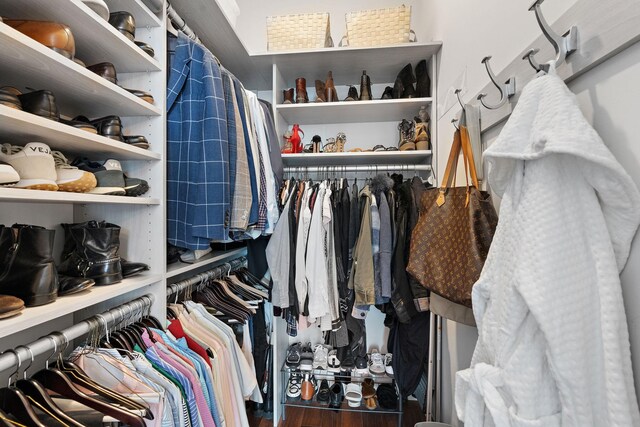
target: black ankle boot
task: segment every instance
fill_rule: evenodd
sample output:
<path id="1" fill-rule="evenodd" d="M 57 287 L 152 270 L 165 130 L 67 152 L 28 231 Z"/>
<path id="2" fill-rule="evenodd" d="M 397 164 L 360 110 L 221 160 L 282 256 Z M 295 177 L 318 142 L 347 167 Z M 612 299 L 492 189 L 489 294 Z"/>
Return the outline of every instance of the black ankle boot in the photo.
<path id="1" fill-rule="evenodd" d="M 47 304 L 56 300 L 58 287 L 58 277 L 53 259 L 53 247 L 55 231 L 36 226 L 15 224 L 11 227 L 0 227 L 0 293 L 17 297 L 23 300 L 26 306 L 37 306 Z"/>
<path id="2" fill-rule="evenodd" d="M 415 72 L 417 81 L 416 84 L 416 97 L 422 98 L 423 97 L 430 97 L 430 88 L 431 84 L 429 76 L 427 70 L 427 65 L 426 60 L 422 60 L 415 66 Z"/>
<path id="3" fill-rule="evenodd" d="M 411 64 L 407 64 L 399 73 L 396 79 L 392 93 L 394 99 L 415 97 L 415 89 L 412 84 L 416 82 L 416 79 Z"/>
<path id="4" fill-rule="evenodd" d="M 107 285 L 117 283 L 123 279 L 120 258 L 118 254 L 120 243 L 119 239 L 120 227 L 114 224 L 103 222 L 90 221 L 86 223 L 74 224 L 62 224 L 66 234 L 65 239 L 73 239 L 69 244 L 65 240 L 65 249 L 73 246 L 73 250 L 67 254 L 63 254 L 63 260 L 60 269 L 60 273 L 73 277 L 81 277 L 93 279 L 96 285 Z"/>
<path id="5" fill-rule="evenodd" d="M 384 91 L 381 97 L 382 100 L 388 99 L 392 99 L 393 97 L 393 88 L 389 86 L 385 87 Z"/>

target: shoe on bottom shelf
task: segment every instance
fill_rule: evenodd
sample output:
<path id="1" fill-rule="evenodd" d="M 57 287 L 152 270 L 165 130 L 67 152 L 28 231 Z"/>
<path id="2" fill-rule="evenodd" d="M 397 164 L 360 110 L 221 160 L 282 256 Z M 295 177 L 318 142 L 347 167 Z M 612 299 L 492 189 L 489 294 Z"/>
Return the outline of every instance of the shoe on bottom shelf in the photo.
<path id="1" fill-rule="evenodd" d="M 362 389 L 361 384 L 357 383 L 348 383 L 345 388 L 345 394 L 344 396 L 348 403 L 350 407 L 358 407 L 361 405 L 362 397 Z"/>
<path id="2" fill-rule="evenodd" d="M 18 183 L 20 179 L 20 177 L 16 170 L 9 164 L 0 160 L 0 186 L 12 186 Z"/>
<path id="3" fill-rule="evenodd" d="M 306 373 L 302 382 L 301 389 L 301 396 L 302 400 L 308 401 L 312 400 L 315 393 L 315 387 L 314 383 L 315 381 L 312 376 L 308 373 Z"/>
<path id="4" fill-rule="evenodd" d="M 20 178 L 15 188 L 55 191 L 59 190 L 56 181 L 57 177 L 55 163 L 51 150 L 48 145 L 38 142 L 30 142 L 23 147 L 6 143 L 0 146 L 0 160 L 10 165 L 16 171 Z"/>
<path id="5" fill-rule="evenodd" d="M 331 386 L 330 391 L 330 407 L 335 409 L 340 408 L 344 397 L 344 392 L 342 383 L 336 382 Z"/>
<path id="6" fill-rule="evenodd" d="M 301 389 L 302 375 L 298 372 L 292 372 L 289 378 L 289 381 L 287 387 L 286 394 L 288 398 L 295 399 L 299 399 L 301 394 Z"/>
<path id="7" fill-rule="evenodd" d="M 316 401 L 320 404 L 324 406 L 329 405 L 331 396 L 330 395 L 330 391 L 329 387 L 328 382 L 326 379 L 322 379 L 316 395 Z"/>
<path id="8" fill-rule="evenodd" d="M 71 166 L 67 158 L 60 151 L 51 151 L 55 162 L 57 178 L 56 182 L 59 191 L 83 193 L 91 191 L 96 187 L 97 183 L 96 177 L 93 173 L 81 170 L 74 166 Z"/>
<path id="9" fill-rule="evenodd" d="M 124 196 L 126 193 L 125 187 L 126 183 L 120 162 L 112 159 L 106 160 L 104 163 L 94 162 L 86 158 L 77 158 L 71 165 L 76 167 L 81 170 L 93 173 L 97 181 L 97 186 L 88 193 L 107 195 L 120 195 Z"/>

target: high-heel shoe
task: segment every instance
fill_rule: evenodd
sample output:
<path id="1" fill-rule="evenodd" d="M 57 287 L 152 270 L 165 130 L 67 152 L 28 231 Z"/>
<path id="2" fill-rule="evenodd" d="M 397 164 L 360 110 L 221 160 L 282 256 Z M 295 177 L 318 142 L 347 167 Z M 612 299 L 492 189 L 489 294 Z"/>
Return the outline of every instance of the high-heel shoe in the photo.
<path id="1" fill-rule="evenodd" d="M 335 102 L 339 101 L 332 74 L 332 71 L 329 71 L 328 74 L 325 84 L 325 98 L 327 102 Z"/>

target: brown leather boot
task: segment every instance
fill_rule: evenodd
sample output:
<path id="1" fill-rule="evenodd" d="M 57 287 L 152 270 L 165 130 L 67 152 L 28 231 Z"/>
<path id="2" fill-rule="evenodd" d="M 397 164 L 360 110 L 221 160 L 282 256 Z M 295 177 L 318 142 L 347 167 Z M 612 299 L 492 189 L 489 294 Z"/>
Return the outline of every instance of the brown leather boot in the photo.
<path id="1" fill-rule="evenodd" d="M 283 90 L 283 104 L 290 104 L 294 103 L 294 88 L 289 88 L 291 89 L 287 89 Z"/>
<path id="2" fill-rule="evenodd" d="M 339 101 L 334 83 L 334 81 L 332 75 L 332 71 L 329 71 L 328 74 L 325 84 L 325 98 L 327 102 L 335 102 Z"/>
<path id="3" fill-rule="evenodd" d="M 297 78 L 296 81 L 296 103 L 308 103 L 308 97 L 306 89 L 306 79 L 304 78 Z"/>
<path id="4" fill-rule="evenodd" d="M 325 83 L 320 80 L 315 80 L 315 84 L 316 92 L 317 96 L 315 102 L 326 102 Z"/>
<path id="5" fill-rule="evenodd" d="M 365 73 L 367 72 L 363 70 L 362 76 L 361 77 L 360 92 L 360 96 L 359 100 L 372 100 L 371 89 L 371 82 L 369 76 Z"/>

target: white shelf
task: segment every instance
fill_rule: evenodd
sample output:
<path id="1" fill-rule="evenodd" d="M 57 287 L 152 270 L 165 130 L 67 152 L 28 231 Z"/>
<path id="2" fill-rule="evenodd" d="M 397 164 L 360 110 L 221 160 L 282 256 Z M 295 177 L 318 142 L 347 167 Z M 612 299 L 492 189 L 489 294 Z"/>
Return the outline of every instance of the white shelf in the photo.
<path id="1" fill-rule="evenodd" d="M 408 99 L 374 100 L 368 101 L 312 102 L 301 104 L 282 104 L 276 105 L 276 109 L 288 124 L 298 123 L 302 125 L 333 123 L 355 123 L 397 121 L 404 119 L 410 119 L 417 115 L 421 106 L 430 106 L 432 98 L 411 98 Z"/>
<path id="2" fill-rule="evenodd" d="M 429 42 L 427 43 L 410 43 L 387 46 L 364 48 L 344 47 L 278 52 L 252 56 L 255 60 L 276 65 L 284 80 L 290 87 L 294 87 L 296 77 L 305 77 L 308 85 L 312 87 L 315 79 L 326 80 L 327 72 L 331 70 L 336 85 L 359 85 L 362 71 L 366 70 L 373 84 L 387 84 L 392 86 L 398 74 L 407 63 L 411 63 L 413 67 L 422 59 L 428 60 L 441 49 L 442 42 Z"/>
<path id="3" fill-rule="evenodd" d="M 60 297 L 55 302 L 42 306 L 25 308 L 20 315 L 0 321 L 0 339 L 27 329 L 88 307 L 117 297 L 161 281 L 163 276 L 159 274 L 145 274 L 126 279 L 117 284 L 102 286 L 96 286 L 78 294 Z"/>
<path id="4" fill-rule="evenodd" d="M 53 1 L 49 0 L 21 0 L 0 2 L 0 15 L 6 18 L 54 21 L 68 25 L 73 33 L 76 45 L 76 56 L 88 65 L 108 61 L 114 64 L 118 73 L 133 72 L 160 71 L 162 68 L 158 61 L 150 57 L 118 31 L 95 13 L 80 0 Z"/>
<path id="5" fill-rule="evenodd" d="M 163 113 L 159 108 L 146 102 L 50 49 L 6 25 L 0 22 L 0 75 L 2 75 L 2 85 L 15 86 L 24 91 L 28 88 L 39 89 L 49 89 L 54 93 L 58 107 L 61 113 L 68 116 L 84 115 L 93 118 L 114 114 L 122 116 L 159 116 Z"/>
<path id="6" fill-rule="evenodd" d="M 13 144 L 24 144 L 35 141 L 47 143 L 52 149 L 61 151 L 68 157 L 73 155 L 90 157 L 94 160 L 104 160 L 111 157 L 121 160 L 161 160 L 161 154 L 136 147 L 79 129 L 35 115 L 8 107 L 0 105 L 0 138 Z"/>
<path id="7" fill-rule="evenodd" d="M 282 154 L 284 166 L 288 167 L 309 166 L 331 166 L 354 165 L 399 165 L 430 164 L 432 152 L 429 150 L 417 150 L 413 151 L 394 151 L 360 152 L 328 153 L 322 153 Z"/>
<path id="8" fill-rule="evenodd" d="M 0 188 L 0 202 L 44 203 L 69 204 L 108 204 L 131 205 L 160 205 L 160 200 L 155 198 L 139 197 L 117 196 L 104 195 L 81 193 L 76 193 L 57 191 L 48 191 L 12 188 Z M 6 206 L 2 209 L 8 209 Z"/>
<path id="9" fill-rule="evenodd" d="M 135 19 L 137 28 L 146 27 L 158 27 L 162 25 L 160 19 L 140 0 L 105 0 L 105 3 L 108 5 L 110 13 L 121 11 L 126 11 L 132 14 Z"/>
<path id="10" fill-rule="evenodd" d="M 167 266 L 167 271 L 166 278 L 168 279 L 208 266 L 225 262 L 226 260 L 233 259 L 246 255 L 246 248 L 240 248 L 228 251 L 215 251 L 208 254 L 194 263 L 192 264 L 187 264 L 182 262 L 178 262 Z"/>

